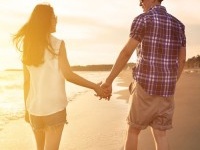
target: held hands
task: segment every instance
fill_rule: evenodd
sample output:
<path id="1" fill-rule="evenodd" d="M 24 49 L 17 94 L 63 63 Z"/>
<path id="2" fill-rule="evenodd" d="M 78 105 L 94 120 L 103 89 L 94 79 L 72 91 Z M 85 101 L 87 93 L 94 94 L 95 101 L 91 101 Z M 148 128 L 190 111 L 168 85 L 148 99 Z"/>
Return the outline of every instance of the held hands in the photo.
<path id="1" fill-rule="evenodd" d="M 94 95 L 100 97 L 99 101 L 100 100 L 103 98 L 107 100 L 110 100 L 111 95 L 112 91 L 112 86 L 107 84 L 108 83 L 103 83 L 103 85 L 102 82 L 98 83 L 97 84 L 97 88 L 95 90 L 96 94 Z"/>
<path id="2" fill-rule="evenodd" d="M 107 94 L 106 97 L 107 100 L 110 100 L 110 98 L 112 95 L 112 84 L 109 84 L 105 82 L 101 85 L 101 88 L 105 90 Z"/>

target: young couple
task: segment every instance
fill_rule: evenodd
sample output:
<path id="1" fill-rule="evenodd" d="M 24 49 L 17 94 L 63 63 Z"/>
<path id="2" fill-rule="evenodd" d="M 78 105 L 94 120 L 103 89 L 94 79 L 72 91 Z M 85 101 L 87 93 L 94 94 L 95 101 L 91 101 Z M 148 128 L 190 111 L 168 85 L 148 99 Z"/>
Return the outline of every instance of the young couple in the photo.
<path id="1" fill-rule="evenodd" d="M 78 85 L 93 89 L 100 98 L 110 99 L 112 91 L 112 83 L 127 63 L 135 49 L 137 48 L 138 61 L 132 78 L 137 82 L 134 92 L 131 96 L 133 100 L 128 119 L 129 127 L 126 142 L 124 148 L 126 150 L 137 150 L 138 136 L 141 130 L 145 129 L 147 126 L 151 126 L 155 140 L 157 150 L 168 150 L 169 148 L 166 135 L 166 131 L 172 127 L 172 119 L 174 107 L 174 97 L 175 85 L 184 67 L 186 48 L 186 42 L 184 29 L 184 25 L 174 17 L 167 13 L 165 7 L 161 6 L 162 0 L 143 0 L 139 2 L 143 9 L 144 13 L 136 17 L 132 23 L 129 40 L 120 53 L 109 75 L 103 84 L 96 84 L 81 77 L 71 70 L 67 57 L 64 41 L 55 37 L 50 34 L 56 31 L 57 18 L 52 7 L 47 4 L 38 4 L 34 9 L 29 19 L 19 30 L 14 36 L 13 40 L 16 46 L 22 53 L 22 59 L 24 74 L 24 91 L 25 107 L 27 111 L 25 120 L 29 121 L 34 133 L 38 150 L 55 150 L 59 149 L 60 140 L 66 119 L 66 113 L 67 99 L 65 89 L 65 79 L 68 81 Z"/>

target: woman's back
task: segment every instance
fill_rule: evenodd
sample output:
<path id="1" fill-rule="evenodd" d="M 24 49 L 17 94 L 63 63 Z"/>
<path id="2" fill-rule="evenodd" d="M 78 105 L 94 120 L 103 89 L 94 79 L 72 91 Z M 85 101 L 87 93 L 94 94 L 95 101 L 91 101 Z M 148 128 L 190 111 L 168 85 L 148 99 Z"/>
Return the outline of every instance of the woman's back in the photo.
<path id="1" fill-rule="evenodd" d="M 67 101 L 65 89 L 65 79 L 62 75 L 61 71 L 58 65 L 58 56 L 53 55 L 50 51 L 46 49 L 44 55 L 44 63 L 38 66 L 39 67 L 31 66 L 25 66 L 28 68 L 30 75 L 30 90 L 27 99 L 26 105 L 28 110 L 30 114 L 39 116 L 48 115 L 52 114 L 65 108 L 67 104 Z M 62 41 L 58 39 L 51 35 L 50 40 L 50 41 L 55 53 L 58 55 L 61 42 Z"/>

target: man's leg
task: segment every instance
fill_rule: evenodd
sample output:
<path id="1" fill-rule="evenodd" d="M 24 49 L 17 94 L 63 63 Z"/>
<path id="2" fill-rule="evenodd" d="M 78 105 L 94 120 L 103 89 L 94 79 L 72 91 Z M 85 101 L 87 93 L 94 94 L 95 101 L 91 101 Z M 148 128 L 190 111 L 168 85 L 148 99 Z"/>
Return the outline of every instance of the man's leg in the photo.
<path id="1" fill-rule="evenodd" d="M 134 128 L 129 126 L 128 131 L 127 137 L 125 145 L 124 150 L 137 150 L 138 140 L 138 136 L 141 130 Z"/>
<path id="2" fill-rule="evenodd" d="M 169 150 L 169 146 L 167 137 L 166 130 L 163 131 L 155 129 L 152 129 L 152 134 L 153 132 L 154 139 L 156 146 L 156 150 Z"/>

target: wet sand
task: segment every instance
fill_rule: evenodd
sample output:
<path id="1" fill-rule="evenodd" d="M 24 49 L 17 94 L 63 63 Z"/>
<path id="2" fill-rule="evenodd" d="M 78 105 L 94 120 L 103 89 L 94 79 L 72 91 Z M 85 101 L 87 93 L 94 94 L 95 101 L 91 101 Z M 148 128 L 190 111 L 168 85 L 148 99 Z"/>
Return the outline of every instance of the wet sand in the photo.
<path id="1" fill-rule="evenodd" d="M 173 120 L 173 129 L 169 130 L 168 134 L 169 142 L 171 149 L 169 150 L 200 150 L 200 70 L 185 70 L 181 76 L 178 82 L 176 87 L 175 100 L 175 110 Z M 145 129 L 147 130 L 142 131 L 139 137 L 139 150 L 155 150 L 154 143 L 151 133 L 150 128 Z M 123 77 L 124 81 L 121 85 L 122 86 L 128 86 L 130 81 L 130 73 L 128 72 L 122 72 L 121 75 Z M 117 92 L 121 94 L 120 98 L 125 99 L 127 99 L 127 95 L 128 91 L 125 90 Z"/>

